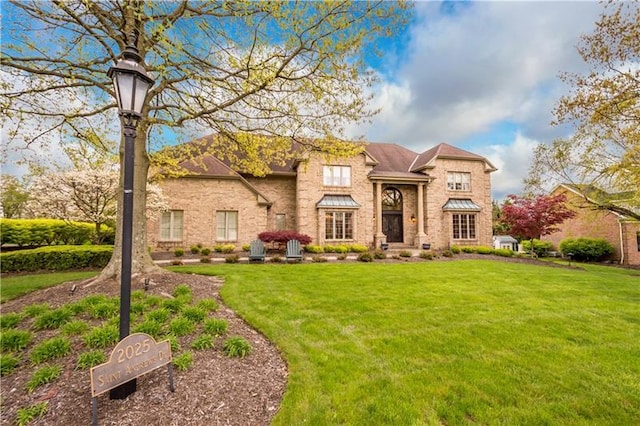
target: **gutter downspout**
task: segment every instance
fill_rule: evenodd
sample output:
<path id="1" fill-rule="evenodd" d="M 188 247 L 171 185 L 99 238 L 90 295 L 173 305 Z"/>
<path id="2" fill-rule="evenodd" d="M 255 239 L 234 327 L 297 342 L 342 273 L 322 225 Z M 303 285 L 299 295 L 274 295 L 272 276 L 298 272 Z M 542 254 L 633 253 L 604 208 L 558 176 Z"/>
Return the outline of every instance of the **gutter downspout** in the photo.
<path id="1" fill-rule="evenodd" d="M 623 224 L 621 220 L 618 220 L 619 224 L 620 238 L 620 248 L 621 252 L 620 265 L 624 264 L 624 259 L 625 253 L 624 248 L 623 229 Z"/>

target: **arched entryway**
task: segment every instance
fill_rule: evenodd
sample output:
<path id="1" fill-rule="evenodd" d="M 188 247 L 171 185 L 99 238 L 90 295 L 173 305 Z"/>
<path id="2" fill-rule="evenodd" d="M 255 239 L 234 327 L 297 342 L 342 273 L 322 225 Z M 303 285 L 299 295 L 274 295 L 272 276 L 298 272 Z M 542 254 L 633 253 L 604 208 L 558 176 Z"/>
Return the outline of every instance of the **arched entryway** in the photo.
<path id="1" fill-rule="evenodd" d="M 384 189 L 382 192 L 382 230 L 386 237 L 386 242 L 403 242 L 403 222 L 402 217 L 403 207 L 402 194 L 398 189 L 390 187 Z"/>

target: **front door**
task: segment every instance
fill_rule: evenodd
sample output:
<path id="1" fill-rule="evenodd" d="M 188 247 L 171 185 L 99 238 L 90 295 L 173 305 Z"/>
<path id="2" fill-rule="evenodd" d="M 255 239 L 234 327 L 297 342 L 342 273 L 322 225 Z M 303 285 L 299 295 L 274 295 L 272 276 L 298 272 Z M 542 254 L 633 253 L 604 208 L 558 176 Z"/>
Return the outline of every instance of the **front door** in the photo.
<path id="1" fill-rule="evenodd" d="M 386 241 L 391 243 L 394 242 L 403 242 L 403 229 L 402 212 L 388 211 L 390 212 L 383 212 L 382 220 L 382 224 L 383 232 L 386 236 Z"/>

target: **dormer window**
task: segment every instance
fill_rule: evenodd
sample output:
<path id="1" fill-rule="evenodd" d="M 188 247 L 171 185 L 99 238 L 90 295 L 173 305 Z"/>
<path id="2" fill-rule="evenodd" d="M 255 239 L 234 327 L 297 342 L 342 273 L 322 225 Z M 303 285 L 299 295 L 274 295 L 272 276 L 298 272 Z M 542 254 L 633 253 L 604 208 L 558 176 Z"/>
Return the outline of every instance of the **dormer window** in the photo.
<path id="1" fill-rule="evenodd" d="M 454 191 L 470 191 L 470 184 L 471 174 L 466 172 L 447 172 L 447 190 Z"/>
<path id="2" fill-rule="evenodd" d="M 323 182 L 324 186 L 347 187 L 351 186 L 351 166 L 339 166 L 331 165 L 329 166 L 324 166 L 323 171 Z"/>

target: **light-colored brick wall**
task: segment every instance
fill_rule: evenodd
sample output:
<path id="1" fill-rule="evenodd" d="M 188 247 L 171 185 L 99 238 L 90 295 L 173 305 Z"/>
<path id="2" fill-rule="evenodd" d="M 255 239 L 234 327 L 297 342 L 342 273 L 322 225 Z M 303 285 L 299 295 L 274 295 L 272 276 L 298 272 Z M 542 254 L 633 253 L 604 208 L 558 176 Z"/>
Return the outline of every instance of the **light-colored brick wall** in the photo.
<path id="1" fill-rule="evenodd" d="M 325 244 L 325 231 L 324 210 L 318 209 L 316 205 L 324 195 L 334 194 L 349 195 L 361 206 L 357 210 L 351 210 L 354 214 L 354 238 L 343 242 L 369 245 L 373 240 L 373 227 L 374 207 L 372 185 L 367 176 L 372 167 L 366 165 L 365 158 L 362 154 L 351 158 L 337 159 L 327 159 L 323 156 L 317 155 L 312 156 L 307 163 L 302 164 L 298 167 L 297 182 L 297 215 L 299 232 L 312 236 L 313 244 Z M 345 166 L 351 166 L 351 187 L 346 187 L 323 186 L 323 169 L 324 165 Z M 336 244 L 340 241 L 326 241 L 327 244 Z"/>
<path id="2" fill-rule="evenodd" d="M 259 206 L 256 194 L 239 180 L 222 179 L 179 178 L 181 179 L 165 179 L 161 184 L 162 189 L 171 210 L 183 210 L 183 242 L 177 243 L 163 244 L 159 239 L 160 228 L 159 219 L 147 221 L 148 243 L 152 249 L 171 247 L 181 247 L 187 249 L 191 246 L 199 243 L 210 248 L 219 243 L 228 243 L 216 240 L 216 212 L 220 210 L 238 211 L 238 237 L 236 241 L 228 241 L 238 248 L 256 238 L 258 233 L 267 229 L 267 209 L 263 206 Z"/>
<path id="3" fill-rule="evenodd" d="M 562 223 L 558 232 L 542 237 L 542 240 L 551 242 L 557 250 L 561 241 L 568 238 L 602 238 L 608 241 L 615 249 L 611 259 L 619 262 L 622 257 L 621 244 L 620 216 L 610 211 L 597 210 L 583 198 L 561 186 L 557 188 L 551 195 L 564 194 L 567 198 L 567 206 L 576 212 L 576 216 Z M 640 227 L 638 223 L 630 222 L 623 225 L 623 236 L 625 251 L 624 264 L 640 265 L 640 256 L 637 252 L 636 232 Z"/>
<path id="4" fill-rule="evenodd" d="M 426 205 L 426 231 L 428 238 L 432 243 L 432 248 L 443 249 L 455 245 L 492 245 L 492 215 L 491 192 L 491 174 L 485 171 L 485 163 L 480 161 L 457 160 L 451 159 L 438 159 L 434 168 L 429 170 L 429 174 L 436 179 L 427 186 Z M 468 198 L 481 207 L 481 211 L 476 213 L 476 240 L 454 240 L 452 232 L 452 213 L 443 211 L 442 208 L 450 198 Z M 447 172 L 463 172 L 471 174 L 470 191 L 452 191 L 447 189 Z"/>
<path id="5" fill-rule="evenodd" d="M 276 215 L 280 214 L 284 214 L 286 219 L 286 230 L 297 230 L 296 197 L 296 176 L 268 176 L 262 178 L 247 176 L 246 180 L 268 199 L 272 204 L 268 211 L 266 228 L 262 231 L 272 230 L 276 230 Z"/>

